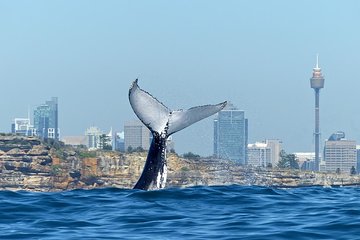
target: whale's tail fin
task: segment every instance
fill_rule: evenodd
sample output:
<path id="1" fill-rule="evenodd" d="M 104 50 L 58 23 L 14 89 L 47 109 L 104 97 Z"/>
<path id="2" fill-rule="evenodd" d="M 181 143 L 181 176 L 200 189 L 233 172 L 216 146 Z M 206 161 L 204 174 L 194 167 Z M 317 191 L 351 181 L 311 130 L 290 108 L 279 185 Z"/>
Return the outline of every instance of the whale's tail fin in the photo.
<path id="1" fill-rule="evenodd" d="M 194 107 L 187 110 L 182 110 L 172 111 L 150 94 L 144 90 L 140 89 L 137 83 L 137 78 L 133 83 L 129 91 L 129 97 L 130 103 L 135 113 L 142 122 L 153 132 L 166 135 L 166 137 L 189 126 L 194 123 L 210 116 L 220 111 L 226 106 L 227 102 L 214 105 L 209 105 Z"/>

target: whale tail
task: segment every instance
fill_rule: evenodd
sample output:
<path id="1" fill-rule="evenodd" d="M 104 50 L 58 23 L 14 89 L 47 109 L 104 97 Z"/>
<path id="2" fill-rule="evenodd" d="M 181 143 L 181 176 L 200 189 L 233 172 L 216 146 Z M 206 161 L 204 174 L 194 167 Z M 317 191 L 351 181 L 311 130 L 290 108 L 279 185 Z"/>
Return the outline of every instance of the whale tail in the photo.
<path id="1" fill-rule="evenodd" d="M 194 107 L 187 110 L 179 110 L 173 111 L 168 108 L 149 93 L 139 88 L 138 83 L 138 78 L 133 83 L 129 91 L 129 101 L 135 113 L 145 126 L 147 126 L 153 134 L 158 134 L 164 138 L 166 138 L 172 134 L 181 130 L 191 125 L 192 124 L 210 116 L 218 112 L 224 108 L 227 103 L 226 101 L 215 105 L 207 105 Z"/>
<path id="2" fill-rule="evenodd" d="M 153 137 L 143 171 L 139 179 L 134 188 L 146 190 L 153 189 L 160 189 L 165 187 L 167 176 L 166 147 L 166 139 L 172 134 L 183 129 L 192 124 L 218 112 L 226 106 L 226 102 L 215 105 L 208 105 L 191 108 L 187 110 L 181 110 L 173 111 L 168 108 L 149 93 L 139 88 L 136 79 L 129 90 L 129 101 L 135 113 L 142 122 L 151 130 Z"/>

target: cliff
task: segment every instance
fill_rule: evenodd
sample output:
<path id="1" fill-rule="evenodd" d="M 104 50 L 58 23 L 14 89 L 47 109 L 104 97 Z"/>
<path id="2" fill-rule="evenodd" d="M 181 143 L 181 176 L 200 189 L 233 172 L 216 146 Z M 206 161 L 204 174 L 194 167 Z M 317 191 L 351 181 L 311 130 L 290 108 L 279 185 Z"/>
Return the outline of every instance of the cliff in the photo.
<path id="1" fill-rule="evenodd" d="M 57 142 L 43 142 L 36 138 L 15 136 L 0 136 L 0 189 L 15 190 L 46 191 L 57 191 L 81 188 L 109 187 L 132 188 L 141 174 L 146 158 L 147 152 L 126 154 L 109 151 L 88 152 L 84 149 L 76 149 L 62 145 Z M 355 185 L 360 184 L 360 176 L 354 176 L 273 169 L 255 168 L 246 168 L 229 161 L 217 159 L 185 159 L 171 153 L 168 157 L 168 187 L 184 187 L 198 185 L 226 185 L 233 184 L 290 187 L 321 185 L 322 186 L 341 185 Z"/>

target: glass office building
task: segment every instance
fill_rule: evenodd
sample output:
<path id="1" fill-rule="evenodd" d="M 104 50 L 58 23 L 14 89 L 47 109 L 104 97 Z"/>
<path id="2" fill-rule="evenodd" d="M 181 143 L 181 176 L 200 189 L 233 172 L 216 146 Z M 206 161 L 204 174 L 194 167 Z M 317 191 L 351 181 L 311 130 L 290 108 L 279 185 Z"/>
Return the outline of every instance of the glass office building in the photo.
<path id="1" fill-rule="evenodd" d="M 36 130 L 36 134 L 40 137 L 46 139 L 48 138 L 55 139 L 59 140 L 59 135 L 60 135 L 59 131 L 58 122 L 58 100 L 56 97 L 52 97 L 51 101 L 46 101 L 46 103 L 37 107 L 34 111 L 34 127 Z"/>
<path id="2" fill-rule="evenodd" d="M 248 133 L 248 122 L 245 116 L 245 112 L 236 108 L 235 106 L 228 102 L 228 105 L 221 111 L 217 114 L 214 120 L 214 155 L 219 158 L 232 160 L 242 164 L 247 164 L 247 155 Z"/>

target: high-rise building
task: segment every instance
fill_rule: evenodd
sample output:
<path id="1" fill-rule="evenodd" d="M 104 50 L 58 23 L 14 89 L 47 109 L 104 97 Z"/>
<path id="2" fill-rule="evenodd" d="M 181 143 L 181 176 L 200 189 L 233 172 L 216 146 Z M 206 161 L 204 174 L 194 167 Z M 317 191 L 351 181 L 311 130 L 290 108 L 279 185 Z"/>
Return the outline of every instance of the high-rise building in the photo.
<path id="1" fill-rule="evenodd" d="M 257 142 L 253 144 L 248 144 L 247 152 L 248 156 L 248 160 L 247 164 L 252 166 L 256 166 L 267 167 L 272 166 L 272 161 L 271 157 L 272 157 L 271 149 L 266 143 L 262 142 Z"/>
<path id="2" fill-rule="evenodd" d="M 338 132 L 331 135 L 329 139 L 325 142 L 324 153 L 324 157 L 326 165 L 326 170 L 329 172 L 338 172 L 351 174 L 350 173 L 352 167 L 357 168 L 357 158 L 356 145 L 356 141 L 350 140 L 345 139 L 345 132 Z"/>
<path id="3" fill-rule="evenodd" d="M 86 146 L 87 146 L 89 150 L 93 150 L 101 148 L 100 147 L 100 137 L 103 133 L 102 132 L 98 127 L 94 126 L 91 127 L 85 130 L 86 142 Z"/>
<path id="4" fill-rule="evenodd" d="M 34 111 L 34 127 L 36 130 L 37 136 L 46 139 L 48 138 L 55 139 L 59 140 L 60 135 L 60 131 L 58 125 L 58 101 L 57 97 L 53 97 L 51 101 L 46 101 L 46 103 L 37 107 Z"/>
<path id="5" fill-rule="evenodd" d="M 319 68 L 318 60 L 318 56 L 317 54 L 317 59 L 316 66 L 313 70 L 313 75 L 310 79 L 311 88 L 313 88 L 315 93 L 315 130 L 314 134 L 315 140 L 315 171 L 319 171 L 320 159 L 319 145 L 320 139 L 320 130 L 319 123 L 320 125 L 319 116 L 319 103 L 320 89 L 324 87 L 324 77 L 323 77 L 321 72 L 321 68 Z"/>
<path id="6" fill-rule="evenodd" d="M 266 139 L 265 142 L 267 146 L 271 149 L 271 165 L 274 167 L 278 165 L 280 158 L 280 153 L 282 148 L 281 144 L 282 142 L 278 139 Z"/>
<path id="7" fill-rule="evenodd" d="M 124 136 L 124 132 L 117 132 L 116 131 L 115 136 L 114 145 L 115 143 L 114 149 L 115 151 L 124 152 L 125 152 L 125 147 Z"/>
<path id="8" fill-rule="evenodd" d="M 151 137 L 151 133 L 149 130 L 142 122 L 136 120 L 134 121 L 130 121 L 125 123 L 124 128 L 124 133 L 125 151 L 129 151 L 128 150 L 130 146 L 132 149 L 140 148 L 139 147 L 145 150 L 148 150 L 150 146 Z"/>
<path id="9" fill-rule="evenodd" d="M 217 114 L 214 120 L 214 155 L 219 158 L 232 160 L 237 162 L 241 164 L 247 164 L 247 152 L 246 154 L 248 139 L 248 122 L 245 116 L 245 112 L 236 108 L 232 103 L 228 103 L 226 107 L 221 111 Z"/>
<path id="10" fill-rule="evenodd" d="M 85 130 L 86 143 L 86 147 L 87 146 L 89 150 L 103 149 L 108 150 L 113 150 L 114 137 L 112 131 L 112 127 L 108 134 L 104 134 L 102 130 L 101 129 L 95 126 L 93 126 Z"/>

